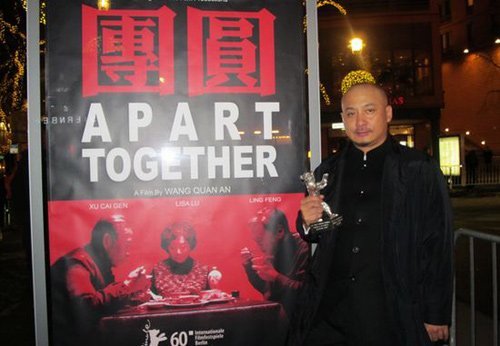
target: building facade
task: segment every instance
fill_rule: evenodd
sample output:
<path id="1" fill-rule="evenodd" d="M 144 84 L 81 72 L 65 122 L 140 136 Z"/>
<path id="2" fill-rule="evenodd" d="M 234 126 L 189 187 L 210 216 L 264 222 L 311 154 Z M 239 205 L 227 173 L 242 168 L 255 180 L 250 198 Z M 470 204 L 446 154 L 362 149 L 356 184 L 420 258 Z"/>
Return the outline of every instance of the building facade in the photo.
<path id="1" fill-rule="evenodd" d="M 442 111 L 441 132 L 458 135 L 464 138 L 464 151 L 477 150 L 480 154 L 484 150 L 490 150 L 500 156 L 500 4 L 499 0 L 465 0 L 461 1 L 441 0 L 440 5 L 441 22 L 440 29 L 441 42 L 443 55 L 442 72 L 445 106 Z"/>
<path id="2" fill-rule="evenodd" d="M 320 74 L 322 86 L 322 156 L 325 157 L 340 149 L 345 141 L 345 135 L 342 129 L 331 127 L 340 122 L 340 86 L 342 78 L 351 70 L 362 69 L 371 72 L 379 84 L 385 88 L 390 97 L 390 101 L 394 108 L 394 116 L 389 131 L 403 144 L 424 150 L 433 155 L 438 154 L 438 141 L 440 130 L 440 116 L 443 105 L 443 91 L 441 75 L 441 47 L 439 31 L 440 20 L 439 3 L 435 0 L 376 1 L 354 0 L 345 3 L 346 15 L 341 14 L 334 6 L 321 6 L 318 11 Z M 363 40 L 362 51 L 354 52 L 349 45 L 349 41 L 356 36 Z"/>

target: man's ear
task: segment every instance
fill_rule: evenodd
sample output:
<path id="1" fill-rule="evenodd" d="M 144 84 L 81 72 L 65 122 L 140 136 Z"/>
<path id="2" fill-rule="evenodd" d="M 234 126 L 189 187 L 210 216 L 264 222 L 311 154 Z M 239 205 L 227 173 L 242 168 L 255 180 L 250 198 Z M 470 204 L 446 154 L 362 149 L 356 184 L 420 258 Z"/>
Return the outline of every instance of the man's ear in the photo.
<path id="1" fill-rule="evenodd" d="M 103 237 L 103 246 L 106 251 L 110 251 L 108 250 L 113 246 L 114 242 L 114 241 L 110 233 L 105 233 Z"/>
<path id="2" fill-rule="evenodd" d="M 386 120 L 388 124 L 392 119 L 393 115 L 393 109 L 391 105 L 387 105 L 385 110 L 386 116 Z"/>

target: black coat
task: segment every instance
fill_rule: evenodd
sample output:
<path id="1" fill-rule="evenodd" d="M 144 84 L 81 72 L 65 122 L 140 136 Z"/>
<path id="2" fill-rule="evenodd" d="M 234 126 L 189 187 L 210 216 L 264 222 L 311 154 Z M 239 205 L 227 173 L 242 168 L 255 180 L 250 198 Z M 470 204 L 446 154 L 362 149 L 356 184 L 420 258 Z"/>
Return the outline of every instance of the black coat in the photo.
<path id="1" fill-rule="evenodd" d="M 437 163 L 427 155 L 419 151 L 405 147 L 393 142 L 384 164 L 381 203 L 382 207 L 381 266 L 388 307 L 395 317 L 398 328 L 399 344 L 409 346 L 432 345 L 423 324 L 450 325 L 453 287 L 453 237 L 451 207 L 445 182 Z M 341 228 L 312 239 L 304 234 L 300 212 L 297 221 L 297 229 L 304 239 L 317 244 L 305 284 L 297 303 L 296 313 L 292 319 L 287 345 L 302 345 L 310 330 L 327 282 L 337 232 L 342 232 Z M 320 179 L 324 173 L 330 173 L 328 185 L 321 191 L 334 212 L 338 210 L 338 198 L 342 184 L 342 175 L 347 149 L 326 160 L 315 170 L 316 180 Z"/>

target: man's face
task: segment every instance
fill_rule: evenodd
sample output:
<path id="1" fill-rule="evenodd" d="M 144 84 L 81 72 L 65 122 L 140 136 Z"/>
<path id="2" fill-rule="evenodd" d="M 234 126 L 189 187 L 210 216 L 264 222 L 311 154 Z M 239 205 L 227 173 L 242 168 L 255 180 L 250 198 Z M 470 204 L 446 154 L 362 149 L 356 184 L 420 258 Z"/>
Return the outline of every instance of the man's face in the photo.
<path id="1" fill-rule="evenodd" d="M 356 147 L 366 153 L 382 144 L 385 140 L 387 136 L 388 123 L 392 120 L 392 107 L 387 104 L 387 98 L 381 90 L 374 86 L 366 84 L 352 86 L 342 98 L 342 117 L 346 133 Z"/>
<path id="2" fill-rule="evenodd" d="M 250 225 L 252 236 L 255 241 L 261 250 L 267 255 L 272 255 L 274 251 L 277 242 L 276 235 L 272 232 L 266 230 L 264 224 L 260 222 L 255 222 Z"/>
<path id="3" fill-rule="evenodd" d="M 108 249 L 108 254 L 111 261 L 111 266 L 117 266 L 122 263 L 129 254 L 130 246 L 132 242 L 133 233 L 132 229 L 127 227 L 123 224 L 115 224 L 116 235 L 116 239 L 111 239 L 111 244 Z"/>
<path id="4" fill-rule="evenodd" d="M 182 235 L 176 238 L 169 244 L 168 248 L 168 252 L 170 257 L 174 262 L 178 263 L 182 263 L 186 261 L 190 255 L 191 250 L 190 245 L 186 238 Z"/>

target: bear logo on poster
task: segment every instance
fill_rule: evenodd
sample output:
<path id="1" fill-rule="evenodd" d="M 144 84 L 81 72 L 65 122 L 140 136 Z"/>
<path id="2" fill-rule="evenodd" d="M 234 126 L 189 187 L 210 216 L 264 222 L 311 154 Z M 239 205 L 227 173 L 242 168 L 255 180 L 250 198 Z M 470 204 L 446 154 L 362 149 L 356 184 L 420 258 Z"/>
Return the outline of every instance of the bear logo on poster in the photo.
<path id="1" fill-rule="evenodd" d="M 162 331 L 161 334 L 159 329 L 150 329 L 151 327 L 151 323 L 148 319 L 147 322 L 144 327 L 143 332 L 146 334 L 145 338 L 145 342 L 140 346 L 158 346 L 160 342 L 165 341 L 168 339 Z"/>

